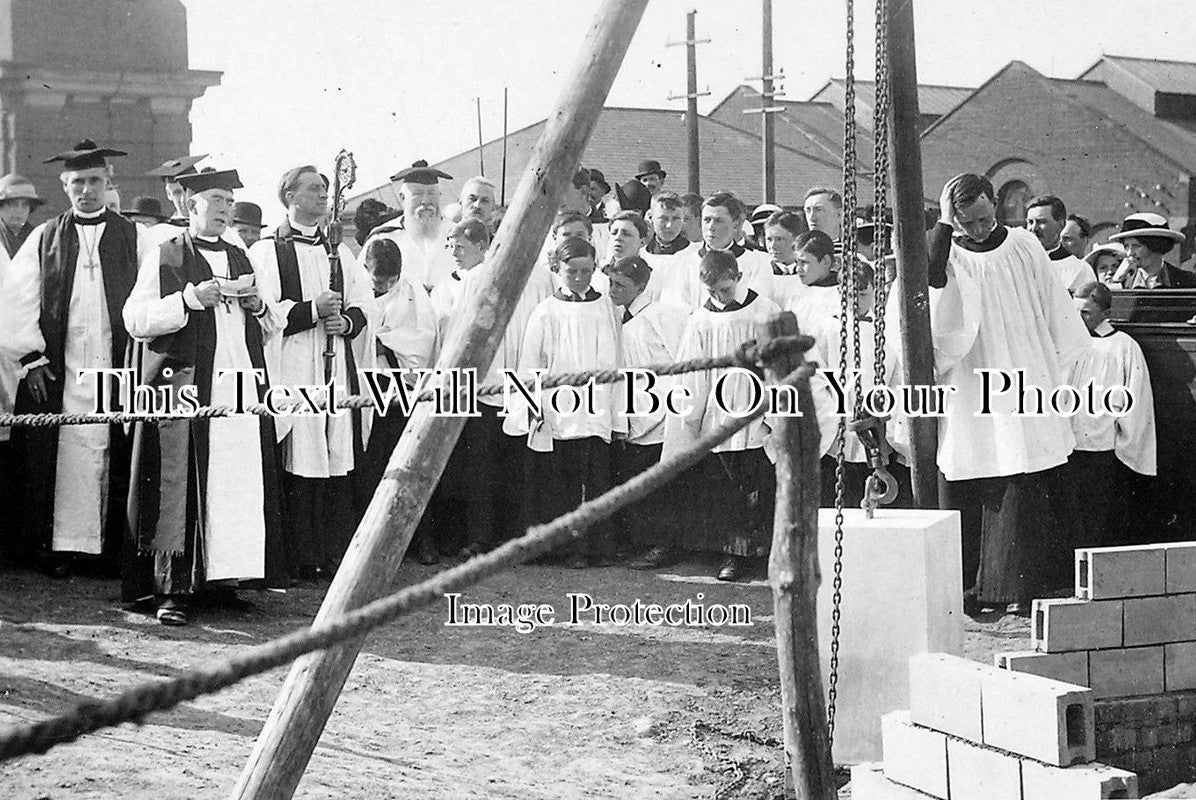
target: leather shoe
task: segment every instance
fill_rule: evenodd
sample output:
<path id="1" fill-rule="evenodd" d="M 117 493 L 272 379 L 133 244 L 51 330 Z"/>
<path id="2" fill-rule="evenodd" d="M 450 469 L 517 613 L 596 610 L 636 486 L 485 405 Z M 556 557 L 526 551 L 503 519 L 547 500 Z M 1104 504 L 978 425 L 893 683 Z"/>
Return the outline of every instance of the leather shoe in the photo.
<path id="1" fill-rule="evenodd" d="M 723 562 L 717 576 L 718 581 L 731 582 L 736 581 L 740 578 L 743 571 L 743 563 L 740 558 L 733 556 L 729 556 Z"/>
<path id="2" fill-rule="evenodd" d="M 656 546 L 640 557 L 629 564 L 630 568 L 638 570 L 651 570 L 670 565 L 676 562 L 676 554 L 673 549 L 665 546 Z"/>

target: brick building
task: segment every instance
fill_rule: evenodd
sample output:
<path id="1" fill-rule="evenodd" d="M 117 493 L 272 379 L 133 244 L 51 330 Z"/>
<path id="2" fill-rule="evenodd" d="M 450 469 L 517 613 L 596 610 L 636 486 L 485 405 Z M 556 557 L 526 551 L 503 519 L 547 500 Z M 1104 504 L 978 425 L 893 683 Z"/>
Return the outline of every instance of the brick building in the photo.
<path id="1" fill-rule="evenodd" d="M 1152 210 L 1170 217 L 1172 227 L 1183 228 L 1196 216 L 1196 189 L 1191 178 L 1196 171 L 1196 64 L 1105 56 L 1075 79 L 1050 79 L 1020 61 L 1012 61 L 955 108 L 930 125 L 921 138 L 927 195 L 937 196 L 937 189 L 959 171 L 986 173 L 997 189 L 999 213 L 1006 224 L 1022 224 L 1027 200 L 1047 192 L 1062 197 L 1070 210 L 1092 219 L 1105 239 L 1128 213 Z"/>
<path id="2" fill-rule="evenodd" d="M 220 80 L 221 72 L 189 70 L 186 10 L 180 0 L 0 0 L 0 171 L 15 170 L 31 179 L 50 204 L 38 217 L 64 210 L 67 205 L 58 181 L 59 165 L 42 164 L 43 159 L 70 148 L 80 138 L 91 137 L 101 144 L 129 152 L 128 158 L 116 160 L 116 179 L 125 202 L 140 194 L 162 195 L 160 181 L 143 174 L 168 159 L 188 152 L 191 141 L 190 109 L 192 102 Z"/>

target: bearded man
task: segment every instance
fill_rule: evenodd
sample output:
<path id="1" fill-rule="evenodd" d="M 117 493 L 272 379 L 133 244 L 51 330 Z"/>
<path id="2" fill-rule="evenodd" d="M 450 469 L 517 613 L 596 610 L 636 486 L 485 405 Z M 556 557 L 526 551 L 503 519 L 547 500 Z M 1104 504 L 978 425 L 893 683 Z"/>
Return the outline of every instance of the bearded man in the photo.
<path id="1" fill-rule="evenodd" d="M 439 283 L 450 276 L 456 265 L 446 247 L 446 222 L 442 217 L 440 179 L 451 180 L 452 176 L 420 160 L 390 178 L 398 184 L 404 214 L 394 223 L 378 226 L 370 238 L 387 238 L 396 242 L 401 249 L 404 274 L 413 284 L 423 286 L 428 293 Z"/>

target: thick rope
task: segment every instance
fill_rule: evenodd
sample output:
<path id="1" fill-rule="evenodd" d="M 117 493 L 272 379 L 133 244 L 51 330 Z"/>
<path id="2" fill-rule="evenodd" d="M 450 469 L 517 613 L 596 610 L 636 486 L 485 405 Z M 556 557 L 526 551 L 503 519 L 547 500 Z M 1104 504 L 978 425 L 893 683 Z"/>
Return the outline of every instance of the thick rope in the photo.
<path id="1" fill-rule="evenodd" d="M 249 677 L 283 666 L 303 655 L 357 638 L 384 624 L 441 600 L 446 593 L 463 590 L 512 566 L 546 553 L 572 538 L 580 538 L 585 530 L 617 511 L 648 496 L 705 457 L 710 450 L 766 414 L 768 407 L 762 403 L 751 414 L 728 422 L 630 480 L 549 523 L 530 528 L 525 535 L 458 566 L 443 571 L 429 579 L 372 602 L 341 617 L 287 635 L 178 678 L 142 684 L 104 701 L 84 701 L 67 713 L 37 722 L 0 728 L 0 763 L 25 754 L 46 752 L 55 745 L 73 741 L 90 732 L 131 721 L 141 725 L 148 713 L 167 710 L 181 703 L 222 690 Z M 788 375 L 781 383 L 792 386 L 809 379 L 817 366 L 807 362 Z"/>
<path id="2" fill-rule="evenodd" d="M 733 355 L 697 359 L 650 366 L 642 368 L 662 377 L 698 371 L 735 367 L 757 369 L 780 352 L 807 351 L 813 346 L 813 338 L 804 335 L 777 337 L 759 346 L 753 339 L 743 343 Z M 236 413 L 232 406 L 202 406 L 189 413 L 159 414 L 116 412 L 97 414 L 69 414 L 55 413 L 33 414 L 0 414 L 0 427 L 53 427 L 90 424 L 123 424 L 181 418 L 193 419 L 230 417 Z M 625 379 L 624 371 L 617 369 L 604 369 L 543 376 L 538 384 L 545 390 L 566 386 L 585 386 L 592 382 L 599 385 L 613 383 Z M 275 416 L 279 410 L 285 415 L 297 412 L 310 413 L 308 405 L 302 402 L 284 403 L 273 412 L 261 403 L 246 403 L 243 412 L 260 416 Z M 375 401 L 369 395 L 350 395 L 337 400 L 338 409 L 364 409 L 374 407 Z M 487 384 L 477 387 L 477 398 L 501 395 L 509 388 L 507 384 Z M 444 394 L 445 388 L 424 389 L 413 402 L 429 402 Z M 535 389 L 536 381 L 522 377 L 519 382 L 530 391 Z M 390 397 L 390 405 L 397 404 L 397 398 Z M 322 401 L 317 404 L 318 409 L 324 405 Z"/>

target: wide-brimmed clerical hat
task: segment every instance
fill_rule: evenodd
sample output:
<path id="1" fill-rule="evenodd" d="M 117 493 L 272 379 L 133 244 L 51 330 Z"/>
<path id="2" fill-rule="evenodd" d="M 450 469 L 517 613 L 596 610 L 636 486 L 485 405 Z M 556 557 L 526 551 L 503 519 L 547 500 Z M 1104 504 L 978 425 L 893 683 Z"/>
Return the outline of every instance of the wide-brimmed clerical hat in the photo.
<path id="1" fill-rule="evenodd" d="M 405 182 L 432 185 L 437 184 L 440 179 L 451 180 L 452 176 L 436 168 L 429 166 L 426 160 L 420 159 L 413 163 L 411 167 L 401 170 L 389 179 L 393 182 Z"/>
<path id="2" fill-rule="evenodd" d="M 597 183 L 603 187 L 604 194 L 609 193 L 612 188 L 605 178 L 604 174 L 601 170 L 595 169 L 590 169 L 589 172 L 591 183 Z"/>
<path id="3" fill-rule="evenodd" d="M 260 206 L 255 203 L 244 201 L 234 203 L 232 211 L 233 224 L 242 224 L 262 228 L 267 227 L 262 222 L 262 210 Z"/>
<path id="4" fill-rule="evenodd" d="M 188 155 L 168 160 L 158 167 L 148 172 L 146 176 L 159 177 L 165 182 L 173 182 L 181 175 L 195 173 L 197 163 L 207 157 L 207 153 L 199 155 Z"/>
<path id="5" fill-rule="evenodd" d="M 658 174 L 662 180 L 668 176 L 659 161 L 651 159 L 644 159 L 639 162 L 636 172 L 634 176 L 638 179 L 650 174 Z"/>
<path id="6" fill-rule="evenodd" d="M 74 149 L 63 152 L 47 159 L 43 163 L 63 162 L 65 170 L 80 170 L 106 166 L 106 158 L 128 155 L 125 151 L 99 147 L 93 140 L 85 139 L 75 144 Z"/>
<path id="7" fill-rule="evenodd" d="M 161 202 L 155 197 L 143 196 L 139 196 L 133 199 L 132 207 L 127 209 L 121 209 L 120 213 L 126 217 L 135 216 L 141 216 L 154 218 L 161 222 L 167 220 L 169 217 L 163 214 Z"/>
<path id="8" fill-rule="evenodd" d="M 1170 229 L 1167 218 L 1159 214 L 1151 212 L 1140 212 L 1128 216 L 1124 219 L 1119 232 L 1110 236 L 1109 241 L 1119 241 L 1131 238 L 1149 237 L 1166 238 L 1181 243 L 1185 238 L 1181 232 Z"/>
<path id="9" fill-rule="evenodd" d="M 30 180 L 16 173 L 10 173 L 0 178 L 0 203 L 10 200 L 26 200 L 35 208 L 44 204 L 45 200 L 39 197 L 34 186 Z"/>

